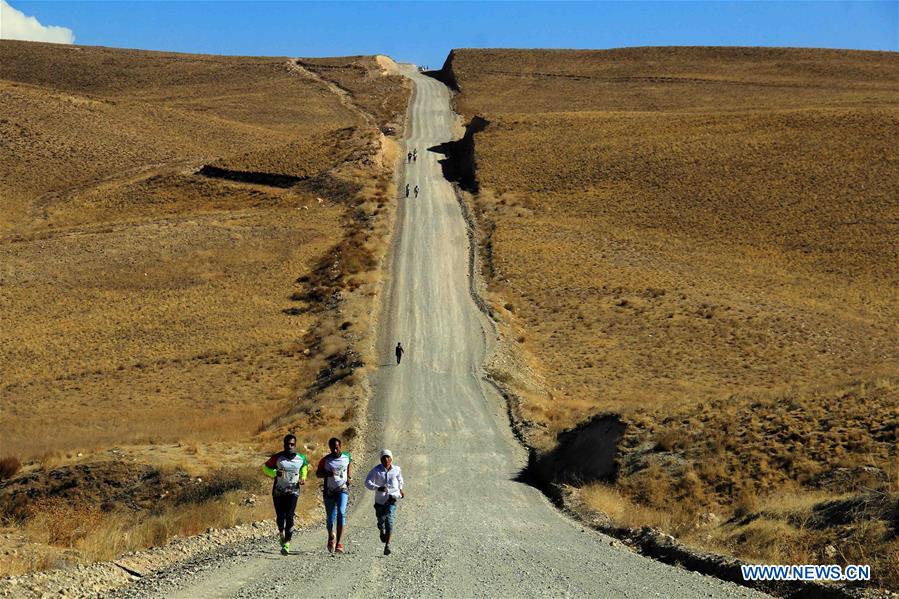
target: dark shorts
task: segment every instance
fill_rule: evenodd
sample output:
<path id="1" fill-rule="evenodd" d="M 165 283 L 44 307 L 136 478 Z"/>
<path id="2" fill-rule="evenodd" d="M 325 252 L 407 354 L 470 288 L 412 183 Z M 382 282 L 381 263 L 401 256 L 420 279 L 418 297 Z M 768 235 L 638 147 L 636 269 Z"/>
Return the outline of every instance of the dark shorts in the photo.
<path id="1" fill-rule="evenodd" d="M 394 520 L 396 509 L 396 503 L 392 502 L 384 505 L 376 504 L 374 505 L 375 513 L 377 518 L 378 528 L 386 533 L 390 533 L 394 528 Z"/>

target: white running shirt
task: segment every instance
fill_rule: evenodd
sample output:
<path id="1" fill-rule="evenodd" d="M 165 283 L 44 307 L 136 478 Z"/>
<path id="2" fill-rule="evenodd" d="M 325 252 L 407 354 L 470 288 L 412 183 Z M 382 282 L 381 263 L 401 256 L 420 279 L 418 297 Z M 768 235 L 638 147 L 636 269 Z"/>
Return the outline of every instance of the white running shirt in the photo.
<path id="1" fill-rule="evenodd" d="M 348 467 L 352 460 L 349 453 L 343 452 L 337 458 L 333 457 L 330 453 L 323 458 L 319 465 L 319 470 L 323 470 L 329 475 L 325 480 L 325 491 L 334 492 L 346 486 L 347 482 Z"/>
<path id="2" fill-rule="evenodd" d="M 375 502 L 379 505 L 383 505 L 387 502 L 389 497 L 400 498 L 400 491 L 403 487 L 404 483 L 400 467 L 396 465 L 392 465 L 391 469 L 387 470 L 382 464 L 377 464 L 368 474 L 365 481 L 365 485 L 367 489 L 375 491 Z M 383 485 L 387 488 L 387 492 L 382 492 L 377 489 Z"/>

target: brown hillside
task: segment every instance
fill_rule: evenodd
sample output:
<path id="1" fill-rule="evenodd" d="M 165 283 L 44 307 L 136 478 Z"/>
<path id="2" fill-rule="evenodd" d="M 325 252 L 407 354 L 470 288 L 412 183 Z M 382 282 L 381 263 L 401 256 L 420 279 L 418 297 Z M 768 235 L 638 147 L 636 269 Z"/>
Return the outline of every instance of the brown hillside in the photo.
<path id="1" fill-rule="evenodd" d="M 391 141 L 384 138 L 364 104 L 383 94 L 378 113 L 402 124 L 409 89 L 400 77 L 386 74 L 373 57 L 346 58 L 348 96 L 337 95 L 326 78 L 313 76 L 286 58 L 219 57 L 0 41 L 0 352 L 0 459 L 19 458 L 25 465 L 19 479 L 0 483 L 0 525 L 15 524 L 26 549 L 0 569 L 0 575 L 64 562 L 115 557 L 115 553 L 208 527 L 258 517 L 254 507 L 229 508 L 242 488 L 257 491 L 256 475 L 214 474 L 235 484 L 212 488 L 190 504 L 219 501 L 210 509 L 158 505 L 152 519 L 119 516 L 114 500 L 108 518 L 94 505 L 64 505 L 48 491 L 46 509 L 11 504 L 42 471 L 78 481 L 105 470 L 110 446 L 126 447 L 127 461 L 148 464 L 176 483 L 226 466 L 243 468 L 260 460 L 258 431 L 263 430 L 266 450 L 290 427 L 310 451 L 331 434 L 355 435 L 354 405 L 365 392 L 348 376 L 333 398 L 316 377 L 336 361 L 358 367 L 376 275 L 372 270 L 383 248 L 392 172 Z M 76 521 L 88 517 L 111 539 L 132 531 L 130 546 L 111 546 L 100 535 L 49 537 L 39 530 L 44 519 Z"/>
<path id="2" fill-rule="evenodd" d="M 726 519 L 743 509 L 775 504 L 784 492 L 829 493 L 872 488 L 895 492 L 899 383 L 899 145 L 899 55 L 892 53 L 746 48 L 637 48 L 594 52 L 556 51 L 456 50 L 446 64 L 461 92 L 456 98 L 459 113 L 488 119 L 487 129 L 475 135 L 474 156 L 480 193 L 475 196 L 494 306 L 536 377 L 497 370 L 498 376 L 516 379 L 522 402 L 519 417 L 535 447 L 550 448 L 557 433 L 604 411 L 621 414 L 628 426 L 620 445 L 618 487 L 627 500 L 667 515 L 667 528 L 696 540 L 701 513 Z M 887 516 L 860 517 L 868 532 L 849 526 L 813 534 L 792 530 L 794 553 L 766 554 L 759 537 L 787 524 L 755 518 L 748 530 L 722 529 L 702 541 L 757 558 L 823 559 L 823 546 L 833 543 L 847 558 L 875 537 L 881 572 L 896 564 L 896 541 Z M 847 477 L 842 469 L 872 468 L 866 476 Z"/>
<path id="3" fill-rule="evenodd" d="M 298 61 L 300 65 L 327 80 L 353 97 L 353 101 L 374 118 L 379 127 L 395 129 L 402 126 L 404 115 L 403 111 L 397 112 L 397 107 L 403 106 L 405 94 L 403 88 L 389 83 L 393 80 L 376 75 L 371 66 L 371 57 L 355 57 L 303 59 Z"/>
<path id="4" fill-rule="evenodd" d="M 100 180 L 144 174 L 158 168 L 196 168 L 211 160 L 271 149 L 362 122 L 358 115 L 340 103 L 324 85 L 289 70 L 286 58 L 240 58 L 172 54 L 4 41 L 0 46 L 0 89 L 5 109 L 1 125 L 4 150 L 0 157 L 0 194 L 5 199 L 1 227 L 35 227 L 34 216 L 66 222 L 65 201 L 72 191 Z"/>

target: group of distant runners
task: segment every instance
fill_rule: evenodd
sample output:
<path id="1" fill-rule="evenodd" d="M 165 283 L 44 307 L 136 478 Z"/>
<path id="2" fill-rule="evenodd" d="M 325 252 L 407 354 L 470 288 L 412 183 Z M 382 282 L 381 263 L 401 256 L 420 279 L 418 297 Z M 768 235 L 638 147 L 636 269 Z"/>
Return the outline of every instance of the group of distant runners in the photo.
<path id="1" fill-rule="evenodd" d="M 272 494 L 282 555 L 288 555 L 294 527 L 295 510 L 301 487 L 305 485 L 309 462 L 305 456 L 297 452 L 295 435 L 289 434 L 283 438 L 284 449 L 270 457 L 263 465 L 264 472 L 273 479 Z M 318 463 L 315 472 L 317 478 L 323 479 L 322 488 L 328 537 L 327 552 L 340 554 L 344 553 L 343 536 L 346 525 L 346 513 L 350 487 L 352 483 L 352 459 L 349 453 L 341 451 L 341 441 L 337 438 L 331 438 L 328 443 L 329 451 Z M 389 556 L 397 501 L 405 496 L 403 488 L 404 484 L 400 467 L 393 464 L 393 454 L 388 448 L 380 451 L 380 464 L 371 469 L 364 482 L 365 488 L 374 492 L 374 508 L 381 541 L 384 545 L 383 554 Z"/>
<path id="2" fill-rule="evenodd" d="M 407 153 L 407 163 L 417 162 L 417 148 L 415 148 Z M 410 185 L 408 182 L 405 186 L 405 196 L 407 199 L 410 195 Z M 417 198 L 419 194 L 419 186 L 415 184 L 414 189 L 414 197 Z"/>

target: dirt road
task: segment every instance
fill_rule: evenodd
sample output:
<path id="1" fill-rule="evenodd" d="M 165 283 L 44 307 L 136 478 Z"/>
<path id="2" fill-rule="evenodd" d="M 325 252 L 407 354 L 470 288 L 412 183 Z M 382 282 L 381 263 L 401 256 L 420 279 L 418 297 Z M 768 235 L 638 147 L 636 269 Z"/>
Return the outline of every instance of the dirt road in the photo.
<path id="1" fill-rule="evenodd" d="M 275 539 L 254 543 L 228 555 L 201 561 L 160 579 L 143 581 L 130 592 L 171 596 L 432 597 L 523 597 L 566 596 L 667 597 L 758 596 L 746 589 L 647 560 L 562 516 L 538 490 L 514 480 L 526 463 L 526 453 L 511 434 L 501 401 L 484 382 L 482 368 L 490 329 L 468 293 L 468 243 L 463 217 L 450 184 L 442 178 L 438 155 L 426 149 L 451 139 L 454 119 L 447 87 L 406 67 L 404 72 L 416 82 L 408 149 L 417 148 L 418 160 L 406 166 L 406 182 L 420 188 L 419 198 L 402 199 L 380 334 L 380 364 L 373 380 L 376 394 L 371 407 L 370 441 L 391 448 L 405 475 L 407 498 L 399 503 L 393 556 L 383 557 L 374 522 L 371 494 L 360 486 L 366 472 L 376 462 L 373 456 L 358 456 L 349 518 L 346 556 L 330 556 L 326 551 L 324 530 L 299 533 L 292 545 L 299 555 L 277 556 Z M 400 340 L 407 350 L 401 365 L 397 366 L 391 349 Z"/>

